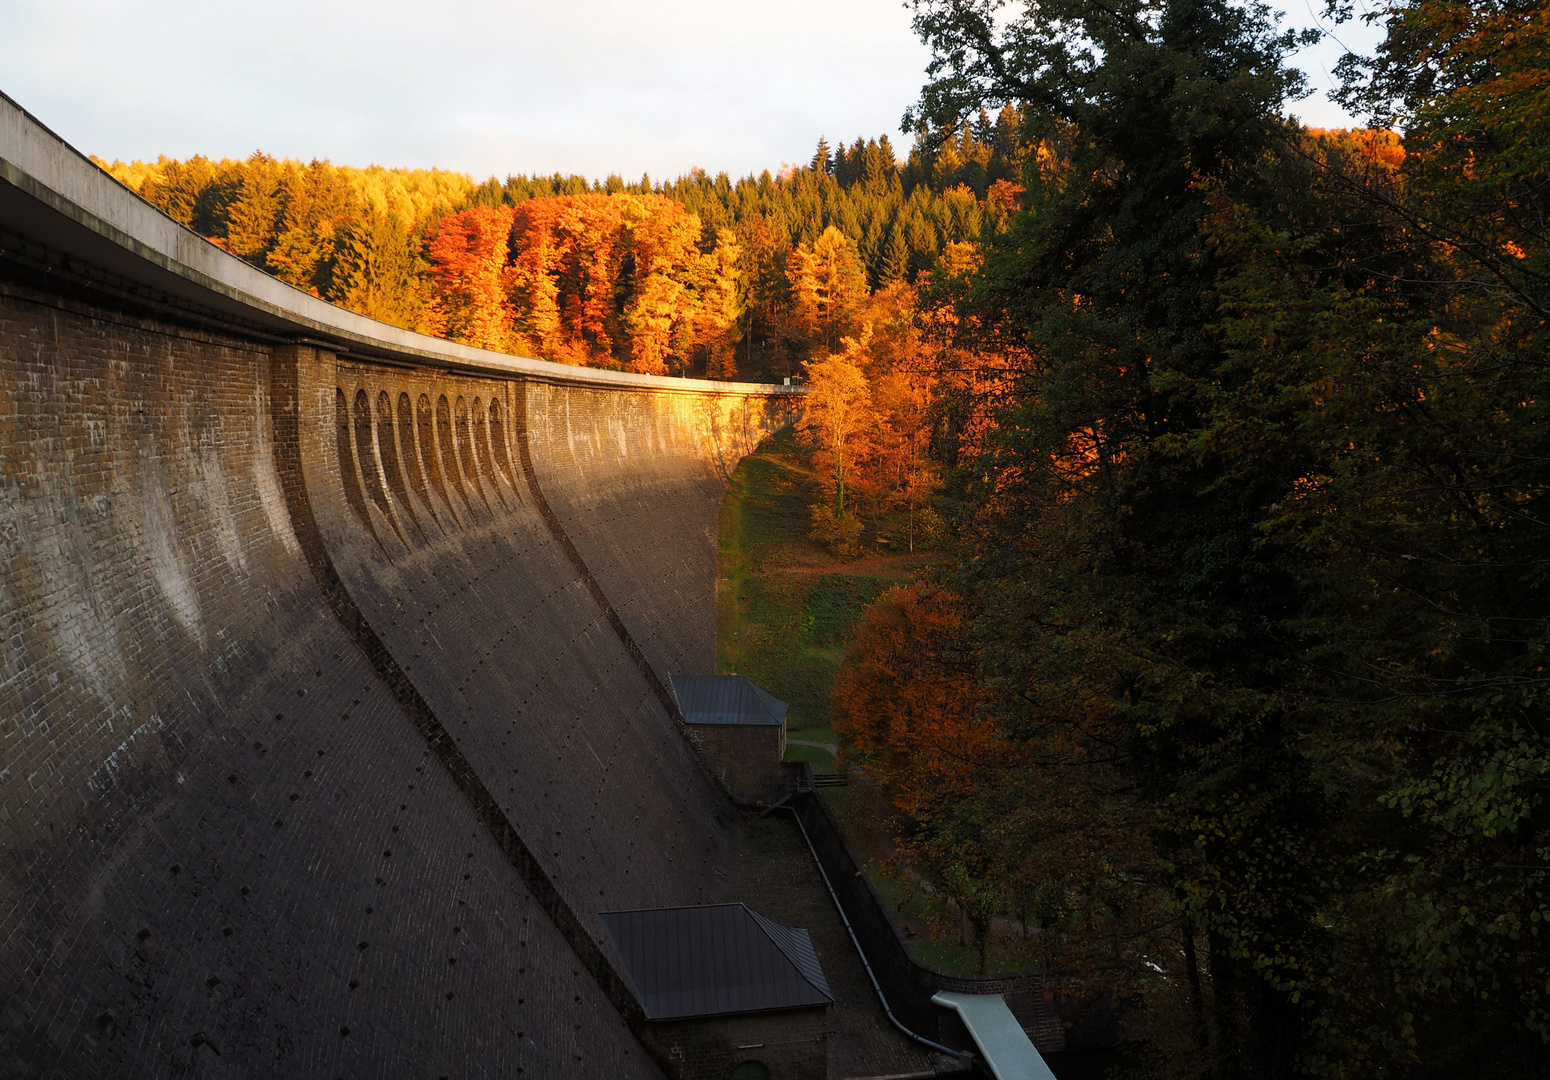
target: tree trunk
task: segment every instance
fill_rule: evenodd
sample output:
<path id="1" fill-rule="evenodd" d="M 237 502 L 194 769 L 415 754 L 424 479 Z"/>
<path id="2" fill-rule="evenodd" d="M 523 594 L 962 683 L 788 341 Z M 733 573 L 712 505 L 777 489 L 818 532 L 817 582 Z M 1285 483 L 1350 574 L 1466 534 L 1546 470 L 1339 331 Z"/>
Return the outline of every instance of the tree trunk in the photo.
<path id="1" fill-rule="evenodd" d="M 1206 1016 L 1194 929 L 1187 917 L 1181 924 L 1184 958 L 1191 1006 L 1194 1018 L 1196 1042 L 1203 1068 L 1208 1067 L 1210 1042 L 1209 1028 Z M 1215 1070 L 1211 1069 L 1206 1075 L 1214 1074 Z"/>
<path id="2" fill-rule="evenodd" d="M 1235 1010 L 1240 1004 L 1231 963 L 1226 944 L 1219 936 L 1207 931 L 1208 966 L 1211 982 L 1216 1034 L 1214 1061 L 1217 1073 L 1226 1080 L 1239 1080 L 1243 1075 L 1240 1041 L 1240 1026 Z"/>

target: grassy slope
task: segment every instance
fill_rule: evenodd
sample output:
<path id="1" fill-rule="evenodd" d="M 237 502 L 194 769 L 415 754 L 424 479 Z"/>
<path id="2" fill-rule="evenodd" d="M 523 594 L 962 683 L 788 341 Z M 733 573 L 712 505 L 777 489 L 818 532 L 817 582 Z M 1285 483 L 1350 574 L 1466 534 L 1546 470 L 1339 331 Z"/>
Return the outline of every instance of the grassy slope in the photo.
<path id="1" fill-rule="evenodd" d="M 923 557 L 881 554 L 844 562 L 810 539 L 808 506 L 822 497 L 789 429 L 772 437 L 739 466 L 723 504 L 720 521 L 720 561 L 718 587 L 718 671 L 745 675 L 791 705 L 787 727 L 790 737 L 833 744 L 829 699 L 842 651 L 864 605 L 890 585 L 908 580 Z"/>
<path id="2" fill-rule="evenodd" d="M 841 654 L 866 603 L 890 585 L 908 580 L 927 559 L 920 555 L 870 554 L 852 561 L 840 560 L 809 538 L 808 506 L 822 497 L 790 430 L 774 435 L 738 467 L 721 510 L 718 586 L 718 671 L 747 676 L 790 704 L 787 739 L 835 745 L 829 701 Z M 884 866 L 893 849 L 886 805 L 872 788 L 857 785 L 822 791 L 885 898 L 917 936 L 911 943 L 922 960 L 948 970 L 975 971 L 978 958 L 973 950 L 956 943 L 951 928 L 932 941 L 928 928 L 954 922 L 936 901 Z M 817 772 L 835 771 L 835 757 L 822 748 L 788 744 L 787 760 L 810 760 Z M 1010 969 L 1011 963 L 994 950 L 991 969 Z"/>

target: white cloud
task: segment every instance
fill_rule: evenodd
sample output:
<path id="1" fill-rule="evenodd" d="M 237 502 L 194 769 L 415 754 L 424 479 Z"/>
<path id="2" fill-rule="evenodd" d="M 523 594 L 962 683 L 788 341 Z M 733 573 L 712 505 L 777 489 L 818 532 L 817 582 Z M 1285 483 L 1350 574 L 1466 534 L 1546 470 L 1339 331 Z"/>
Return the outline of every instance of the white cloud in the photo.
<path id="1" fill-rule="evenodd" d="M 329 158 L 339 163 L 451 167 L 482 177 L 517 172 L 675 176 L 695 165 L 738 175 L 808 158 L 819 134 L 835 140 L 890 133 L 901 151 L 909 144 L 896 125 L 922 83 L 927 52 L 910 31 L 908 11 L 896 0 L 506 0 L 415 0 L 268 0 L 263 4 L 180 0 L 8 0 L 0 52 L 3 89 L 81 150 L 106 157 L 243 156 L 257 148 L 280 156 Z M 1299 58 L 1316 92 L 1292 110 L 1315 124 L 1347 122 L 1325 97 L 1338 47 L 1328 43 Z M 1310 25 L 1321 0 L 1280 0 L 1291 24 Z"/>
<path id="2" fill-rule="evenodd" d="M 259 147 L 276 155 L 459 168 L 479 176 L 514 171 L 676 175 L 695 165 L 737 174 L 807 157 L 820 133 L 834 139 L 896 132 L 900 114 L 918 92 L 926 57 L 898 0 L 659 0 L 652 3 L 574 0 L 567 4 L 462 0 L 436 5 L 389 0 L 274 0 L 264 5 L 155 0 L 135 4 L 85 0 L 21 0 L 9 14 L 0 53 L 6 91 L 81 149 L 107 157 L 205 154 L 239 156 Z"/>
<path id="3" fill-rule="evenodd" d="M 1383 37 L 1380 25 L 1354 20 L 1338 26 L 1324 16 L 1324 0 L 1275 0 L 1272 6 L 1283 15 L 1283 26 L 1321 29 L 1325 34 L 1319 43 L 1296 54 L 1290 62 L 1304 72 L 1310 92 L 1306 98 L 1290 104 L 1287 111 L 1311 126 L 1326 127 L 1354 126 L 1361 118 L 1353 118 L 1329 99 L 1329 93 L 1338 87 L 1338 80 L 1333 73 L 1334 66 L 1347 51 L 1369 56 Z M 1376 5 L 1369 0 L 1357 0 L 1357 11 L 1374 9 Z"/>

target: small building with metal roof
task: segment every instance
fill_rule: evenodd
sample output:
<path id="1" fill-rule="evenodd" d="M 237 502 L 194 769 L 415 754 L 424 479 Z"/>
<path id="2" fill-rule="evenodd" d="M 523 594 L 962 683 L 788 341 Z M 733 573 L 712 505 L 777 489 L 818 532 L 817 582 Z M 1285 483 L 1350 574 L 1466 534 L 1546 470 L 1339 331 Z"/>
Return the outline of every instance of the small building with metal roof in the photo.
<path id="1" fill-rule="evenodd" d="M 785 720 L 789 705 L 744 676 L 700 676 L 671 674 L 669 680 L 686 725 L 686 733 L 708 767 L 738 804 L 771 803 L 784 792 L 785 782 L 780 763 L 785 751 Z"/>
<path id="2" fill-rule="evenodd" d="M 723 1080 L 730 1075 L 787 1080 L 821 1080 L 827 1075 L 826 1011 L 834 1000 L 807 930 L 778 924 L 741 903 L 689 907 L 603 912 L 598 914 L 625 976 L 653 1031 L 684 1080 Z"/>

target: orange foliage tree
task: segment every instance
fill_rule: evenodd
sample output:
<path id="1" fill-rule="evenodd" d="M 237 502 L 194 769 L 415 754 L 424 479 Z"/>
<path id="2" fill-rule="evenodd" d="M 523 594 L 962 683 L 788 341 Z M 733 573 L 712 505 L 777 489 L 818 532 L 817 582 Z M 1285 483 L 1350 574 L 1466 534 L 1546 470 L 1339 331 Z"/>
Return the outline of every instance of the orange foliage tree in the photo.
<path id="1" fill-rule="evenodd" d="M 508 208 L 475 207 L 443 218 L 427 250 L 449 336 L 476 347 L 508 351 L 513 345 L 512 325 L 515 313 L 506 292 L 505 283 L 513 211 Z"/>
<path id="2" fill-rule="evenodd" d="M 950 591 L 924 582 L 890 589 L 866 611 L 833 692 L 835 725 L 847 758 L 856 759 L 918 828 L 902 846 L 914 864 L 943 886 L 975 928 L 982 972 L 986 967 L 992 920 L 1006 908 L 995 839 L 950 827 L 957 808 L 973 803 L 985 769 L 1000 753 L 994 724 L 984 712 L 962 598 Z"/>
<path id="3" fill-rule="evenodd" d="M 728 380 L 737 376 L 736 347 L 739 322 L 747 305 L 748 289 L 743 264 L 743 249 L 734 232 L 721 228 L 717 234 L 717 242 L 706 265 L 699 292 L 699 301 L 692 325 L 692 340 L 697 348 L 704 349 L 707 377 Z"/>
<path id="4" fill-rule="evenodd" d="M 574 363 L 611 359 L 619 332 L 615 297 L 621 254 L 618 249 L 622 223 L 619 204 L 605 195 L 531 199 L 516 207 L 510 241 L 515 254 L 505 278 L 512 298 L 519 347 L 543 357 Z"/>
<path id="5" fill-rule="evenodd" d="M 848 754 L 863 764 L 905 813 L 915 814 L 937 800 L 965 794 L 974 786 L 975 764 L 989 759 L 994 738 L 993 724 L 978 715 L 980 698 L 962 599 L 949 590 L 924 582 L 891 588 L 866 610 L 833 691 L 835 725 Z"/>
<path id="6" fill-rule="evenodd" d="M 667 370 L 669 360 L 687 361 L 700 343 L 696 338 L 696 330 L 701 328 L 707 294 L 715 276 L 716 258 L 701 253 L 697 245 L 702 231 L 701 220 L 675 201 L 654 196 L 616 196 L 630 201 L 626 209 L 633 266 L 630 297 L 624 308 L 624 321 L 630 332 L 630 367 L 636 371 L 660 374 Z M 722 239 L 723 247 L 731 242 L 728 233 Z M 719 328 L 724 333 L 731 325 L 730 321 Z"/>
<path id="7" fill-rule="evenodd" d="M 930 497 L 939 485 L 939 471 L 929 452 L 935 414 L 936 368 L 940 365 L 943 349 L 922 337 L 915 287 L 895 281 L 874 293 L 861 314 L 869 345 L 863 360 L 871 391 L 873 425 L 868 444 L 868 452 L 855 477 L 872 513 L 883 514 L 904 512 L 906 545 L 913 552 L 920 523 L 937 521 L 929 506 Z"/>
<path id="8" fill-rule="evenodd" d="M 833 689 L 833 717 L 843 760 L 868 774 L 910 824 L 899 845 L 911 868 L 942 888 L 973 926 L 984 970 L 993 919 L 1009 916 L 1035 928 L 1032 935 L 1007 941 L 1008 947 L 1051 968 L 1114 968 L 1139 928 L 1165 923 L 1168 898 L 1146 874 L 1156 856 L 1147 839 L 1150 820 L 1122 766 L 1120 729 L 1113 716 L 1060 680 L 1042 684 L 1008 710 L 995 694 L 1004 672 L 988 671 L 981 647 L 986 634 L 1003 630 L 976 624 L 976 610 L 961 595 L 930 580 L 889 589 L 864 612 Z M 1081 633 L 1059 644 L 1067 664 L 1101 664 L 1104 658 Z"/>
<path id="9" fill-rule="evenodd" d="M 797 422 L 798 437 L 815 451 L 814 460 L 820 483 L 833 501 L 813 505 L 814 535 L 845 555 L 853 551 L 861 533 L 860 519 L 846 508 L 847 468 L 866 455 L 867 441 L 874 424 L 869 386 L 861 364 L 871 336 L 869 327 L 860 338 L 846 338 L 843 342 L 844 351 L 806 364 L 808 392 L 803 399 Z"/>
<path id="10" fill-rule="evenodd" d="M 707 372 L 725 379 L 735 373 L 732 345 L 743 302 L 739 245 L 730 230 L 720 230 L 709 252 L 702 250 L 702 222 L 680 203 L 658 195 L 615 193 L 533 198 L 512 209 L 475 208 L 447 217 L 428 251 L 433 271 L 443 290 L 450 335 L 477 345 L 504 339 L 512 348 L 563 362 L 607 366 L 626 364 L 633 370 L 649 374 L 683 373 L 702 363 Z"/>
<path id="11" fill-rule="evenodd" d="M 586 180 L 583 176 L 510 176 L 478 183 L 464 174 L 438 170 L 362 169 L 285 160 L 258 153 L 243 161 L 205 159 L 99 163 L 130 188 L 206 238 L 296 287 L 400 326 L 487 343 L 500 339 L 505 315 L 473 248 L 489 253 L 491 214 L 514 212 L 506 286 L 514 313 L 510 347 L 573 362 L 732 378 L 739 362 L 754 378 L 778 380 L 858 331 L 868 285 L 919 278 L 952 246 L 976 239 L 986 223 L 1001 224 L 1019 167 L 1018 110 L 1007 109 L 995 120 L 959 126 L 941 146 L 924 132 L 902 168 L 887 138 L 818 152 L 810 165 L 734 180 L 697 170 L 667 183 Z M 630 243 L 639 238 L 655 265 L 637 272 Z"/>

